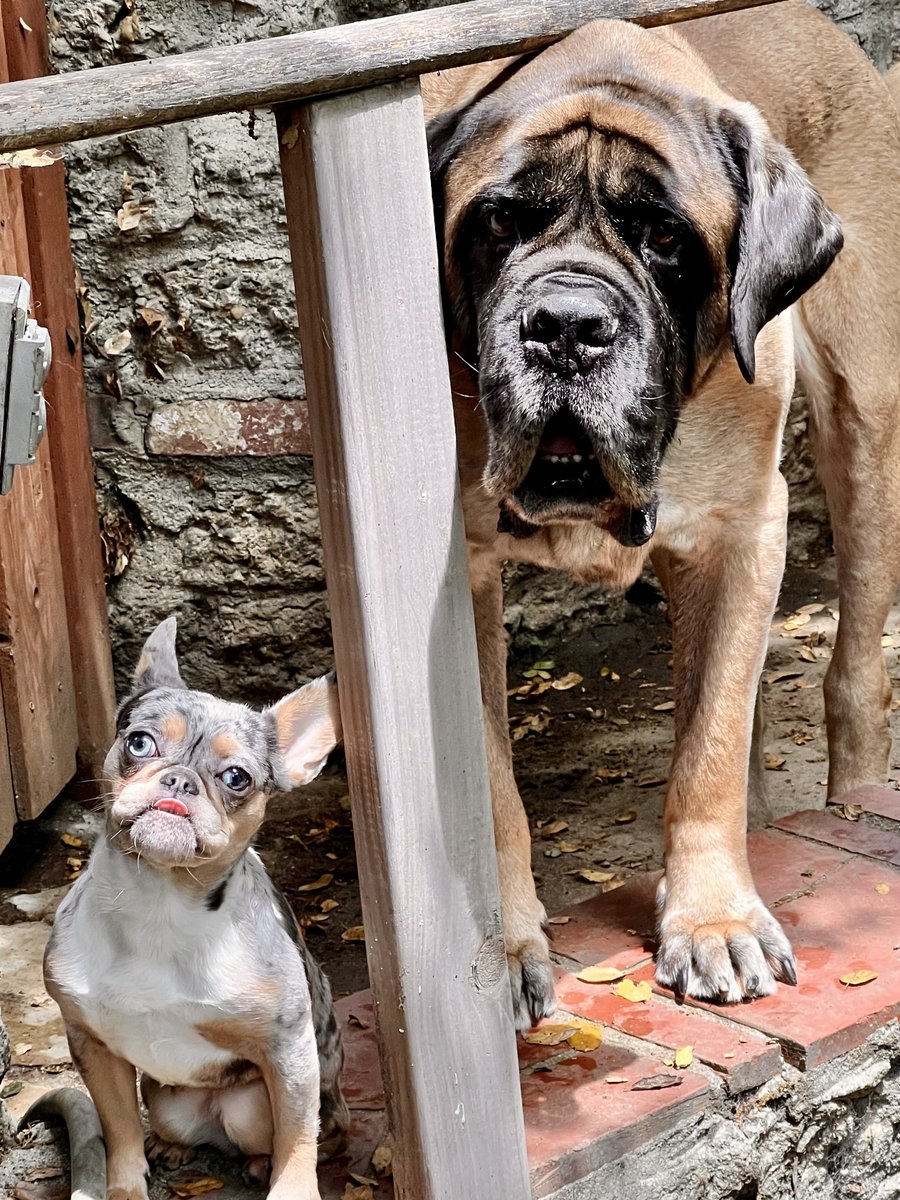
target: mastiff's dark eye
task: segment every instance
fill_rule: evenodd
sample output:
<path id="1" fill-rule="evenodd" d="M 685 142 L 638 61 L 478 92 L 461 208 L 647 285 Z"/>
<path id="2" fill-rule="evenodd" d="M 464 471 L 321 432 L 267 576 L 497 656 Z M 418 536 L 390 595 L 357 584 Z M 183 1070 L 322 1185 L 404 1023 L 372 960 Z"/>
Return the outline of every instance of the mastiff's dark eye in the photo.
<path id="1" fill-rule="evenodd" d="M 514 236 L 516 229 L 514 220 L 508 212 L 500 208 L 492 208 L 485 213 L 485 225 L 492 236 L 499 240 L 506 240 Z"/>
<path id="2" fill-rule="evenodd" d="M 670 258 L 679 250 L 682 244 L 682 235 L 680 227 L 676 221 L 666 218 L 651 220 L 645 228 L 644 240 L 645 244 L 658 258 Z"/>
<path id="3" fill-rule="evenodd" d="M 139 731 L 128 735 L 125 744 L 128 754 L 135 759 L 148 759 L 159 755 L 158 748 L 153 738 L 147 732 Z"/>
<path id="4" fill-rule="evenodd" d="M 220 776 L 220 778 L 227 789 L 238 794 L 245 792 L 252 785 L 252 780 L 248 772 L 238 766 L 233 766 L 226 769 Z"/>

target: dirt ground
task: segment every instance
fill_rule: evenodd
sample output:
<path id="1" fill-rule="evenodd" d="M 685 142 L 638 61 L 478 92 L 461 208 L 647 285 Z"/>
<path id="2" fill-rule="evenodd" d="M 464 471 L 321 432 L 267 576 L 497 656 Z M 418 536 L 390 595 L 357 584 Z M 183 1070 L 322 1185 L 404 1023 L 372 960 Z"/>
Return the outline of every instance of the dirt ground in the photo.
<path id="1" fill-rule="evenodd" d="M 573 635 L 563 632 L 511 655 L 508 686 L 530 692 L 510 699 L 518 778 L 534 835 L 533 866 L 540 893 L 550 913 L 662 864 L 662 806 L 671 747 L 671 643 L 665 603 L 655 587 L 645 580 L 629 593 L 622 620 Z M 69 1079 L 68 1058 L 54 1009 L 40 987 L 40 957 L 52 909 L 101 827 L 101 816 L 65 797 L 38 821 L 20 830 L 0 861 L 0 1002 L 14 1051 L 14 1065 L 7 1080 L 24 1085 L 22 1094 L 7 1101 L 16 1116 L 38 1089 Z M 367 976 L 347 785 L 342 761 L 333 761 L 317 782 L 299 793 L 274 800 L 258 842 L 261 855 L 302 921 L 310 944 L 328 972 L 337 996 L 366 987 Z M 776 815 L 824 804 L 827 767 L 821 686 L 838 622 L 833 564 L 829 560 L 817 568 L 789 568 L 772 628 L 765 674 L 767 780 L 771 812 Z M 900 682 L 900 609 L 894 608 L 885 631 L 884 654 L 895 685 Z M 891 766 L 891 777 L 900 788 L 900 741 Z M 582 871 L 603 872 L 604 882 L 584 880 Z M 61 1071 L 64 1079 L 45 1079 Z"/>

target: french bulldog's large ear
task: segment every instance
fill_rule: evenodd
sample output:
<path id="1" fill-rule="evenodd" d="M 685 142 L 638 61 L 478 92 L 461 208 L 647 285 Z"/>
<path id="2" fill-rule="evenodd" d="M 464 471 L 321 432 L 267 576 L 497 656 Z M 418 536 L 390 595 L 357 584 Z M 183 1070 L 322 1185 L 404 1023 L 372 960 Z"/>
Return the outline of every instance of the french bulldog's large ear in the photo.
<path id="1" fill-rule="evenodd" d="M 267 710 L 267 715 L 273 723 L 281 759 L 276 777 L 279 786 L 290 789 L 310 782 L 320 773 L 330 753 L 341 739 L 341 724 L 335 675 L 331 674 L 315 680 L 285 697 Z"/>
<path id="2" fill-rule="evenodd" d="M 755 341 L 762 327 L 805 293 L 821 278 L 844 244 L 839 217 L 828 208 L 791 152 L 774 139 L 757 110 L 747 103 L 722 111 L 721 122 L 741 206 L 731 258 L 730 320 L 734 353 L 744 377 L 752 384 L 755 376 Z"/>
<path id="3" fill-rule="evenodd" d="M 146 641 L 134 673 L 134 690 L 139 691 L 163 687 L 172 688 L 187 688 L 180 674 L 176 654 L 176 640 L 177 624 L 175 616 L 170 616 L 158 625 Z"/>

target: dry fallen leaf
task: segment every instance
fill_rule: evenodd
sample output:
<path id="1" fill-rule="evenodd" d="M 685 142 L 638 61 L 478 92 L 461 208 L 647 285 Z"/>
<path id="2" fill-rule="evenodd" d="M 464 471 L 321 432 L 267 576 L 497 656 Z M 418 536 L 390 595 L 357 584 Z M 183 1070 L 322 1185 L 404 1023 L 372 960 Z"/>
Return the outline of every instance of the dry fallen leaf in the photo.
<path id="1" fill-rule="evenodd" d="M 206 1176 L 202 1177 L 194 1177 L 180 1181 L 173 1181 L 170 1185 L 173 1196 L 181 1198 L 187 1198 L 207 1194 L 222 1189 L 225 1181 L 220 1178 Z"/>
<path id="2" fill-rule="evenodd" d="M 86 847 L 86 844 L 84 840 L 76 836 L 69 833 L 63 833 L 61 836 L 61 841 L 68 846 L 74 848 L 82 849 Z"/>
<path id="3" fill-rule="evenodd" d="M 619 782 L 624 780 L 632 773 L 626 769 L 597 768 L 593 773 L 593 777 L 601 781 L 608 782 Z"/>
<path id="4" fill-rule="evenodd" d="M 18 1094 L 24 1088 L 24 1083 L 20 1081 L 16 1081 L 5 1084 L 0 1090 L 0 1099 L 8 1099 Z"/>
<path id="5" fill-rule="evenodd" d="M 612 983 L 624 978 L 624 971 L 618 968 L 597 964 L 583 968 L 576 977 L 581 981 L 594 984 L 607 983 Z"/>
<path id="6" fill-rule="evenodd" d="M 786 759 L 771 753 L 764 754 L 764 765 L 766 770 L 779 770 L 785 765 Z"/>
<path id="7" fill-rule="evenodd" d="M 328 886 L 333 882 L 334 878 L 333 874 L 327 873 L 319 877 L 318 879 L 306 884 L 297 887 L 296 891 L 305 893 L 323 889 Z"/>
<path id="8" fill-rule="evenodd" d="M 116 224 L 120 230 L 127 231 L 138 227 L 147 210 L 146 206 L 135 200 L 130 199 L 125 201 L 116 214 Z"/>
<path id="9" fill-rule="evenodd" d="M 552 916 L 548 918 L 548 924 L 553 925 L 564 925 L 570 922 L 571 918 L 572 917 L 559 915 L 557 916 Z"/>
<path id="10" fill-rule="evenodd" d="M 371 1167 L 377 1176 L 387 1176 L 392 1174 L 392 1163 L 393 1155 L 392 1146 L 389 1141 L 379 1144 L 372 1155 L 371 1162 Z"/>
<path id="11" fill-rule="evenodd" d="M 583 846 L 565 841 L 562 841 L 558 843 L 557 847 L 560 852 L 565 854 L 574 853 L 583 850 Z"/>
<path id="12" fill-rule="evenodd" d="M 850 804 L 839 805 L 834 807 L 834 812 L 836 816 L 842 819 L 854 822 L 859 821 L 863 811 L 862 805 L 849 803 Z"/>
<path id="13" fill-rule="evenodd" d="M 572 688 L 583 682 L 583 676 L 575 672 L 570 672 L 560 678 L 553 680 L 551 685 L 554 690 L 564 691 Z"/>
<path id="14" fill-rule="evenodd" d="M 809 645 L 803 645 L 799 651 L 799 657 L 803 660 L 809 662 L 817 662 L 818 658 L 814 650 Z"/>
<path id="15" fill-rule="evenodd" d="M 627 1083 L 628 1081 L 626 1077 L 614 1075 L 610 1075 L 604 1078 L 607 1084 L 616 1084 Z"/>
<path id="16" fill-rule="evenodd" d="M 841 983 L 850 986 L 860 986 L 870 982 L 878 978 L 878 973 L 867 969 L 861 969 L 843 974 L 839 977 Z"/>
<path id="17" fill-rule="evenodd" d="M 880 883 L 875 885 L 874 890 L 878 893 L 882 895 L 889 894 L 890 890 L 890 886 L 884 883 Z"/>
<path id="18" fill-rule="evenodd" d="M 0 154 L 0 170 L 5 169 L 37 168 L 49 166 L 61 159 L 60 151 L 47 148 L 40 149 L 26 149 Z"/>
<path id="19" fill-rule="evenodd" d="M 578 877 L 587 882 L 600 884 L 611 881 L 615 878 L 615 873 L 610 871 L 601 871 L 586 869 L 577 872 Z"/>
<path id="20" fill-rule="evenodd" d="M 101 348 L 104 355 L 108 357 L 114 357 L 120 355 L 130 346 L 132 339 L 131 332 L 127 329 L 123 329 L 117 334 L 113 335 L 106 339 Z"/>
<path id="21" fill-rule="evenodd" d="M 667 778 L 658 776 L 645 776 L 640 778 L 636 782 L 636 786 L 643 788 L 655 787 L 663 785 L 667 783 Z"/>
<path id="22" fill-rule="evenodd" d="M 674 1065 L 680 1069 L 685 1069 L 691 1065 L 693 1061 L 693 1046 L 687 1045 L 676 1049 L 674 1057 Z"/>
<path id="23" fill-rule="evenodd" d="M 673 1074 L 660 1074 L 643 1078 L 639 1080 L 632 1085 L 631 1090 L 657 1090 L 681 1085 L 682 1081 L 681 1077 Z"/>
<path id="24" fill-rule="evenodd" d="M 329 913 L 339 907 L 339 903 L 335 900 L 331 898 L 326 898 L 320 903 L 320 908 L 323 913 Z"/>
<path id="25" fill-rule="evenodd" d="M 341 935 L 341 940 L 347 942 L 354 942 L 365 941 L 365 930 L 363 924 L 345 929 Z"/>
<path id="26" fill-rule="evenodd" d="M 567 1041 L 573 1035 L 573 1025 L 548 1024 L 523 1034 L 523 1038 L 528 1044 L 555 1046 Z"/>
<path id="27" fill-rule="evenodd" d="M 653 706 L 653 711 L 660 712 L 668 712 L 674 710 L 675 706 L 674 700 L 669 700 Z"/>
<path id="28" fill-rule="evenodd" d="M 809 623 L 811 618 L 809 613 L 799 612 L 790 616 L 783 624 L 782 628 L 789 632 L 797 629 Z"/>
<path id="29" fill-rule="evenodd" d="M 825 607 L 823 603 L 816 602 L 800 606 L 796 611 L 800 614 L 807 614 L 812 615 L 821 612 Z"/>
<path id="30" fill-rule="evenodd" d="M 621 998 L 631 1002 L 644 1002 L 650 999 L 652 993 L 650 985 L 646 980 L 636 983 L 631 978 L 625 978 L 613 987 L 612 991 Z"/>
<path id="31" fill-rule="evenodd" d="M 577 1019 L 575 1030 L 569 1038 L 569 1045 L 574 1049 L 581 1052 L 589 1052 L 598 1048 L 603 1040 L 603 1032 L 601 1027 L 594 1022 Z"/>
<path id="32" fill-rule="evenodd" d="M 373 1200 L 373 1192 L 371 1186 L 368 1185 L 358 1186 L 348 1183 L 343 1194 L 342 1200 Z"/>
<path id="33" fill-rule="evenodd" d="M 881 644 L 883 648 L 890 648 L 894 646 L 894 642 L 893 637 L 889 634 L 883 634 L 881 640 Z"/>
<path id="34" fill-rule="evenodd" d="M 616 824 L 625 824 L 630 823 L 636 820 L 637 813 L 633 810 L 628 810 L 619 813 L 615 816 L 614 820 Z"/>
<path id="35" fill-rule="evenodd" d="M 548 838 L 565 831 L 569 828 L 568 822 L 558 819 L 550 822 L 541 828 L 541 838 Z"/>

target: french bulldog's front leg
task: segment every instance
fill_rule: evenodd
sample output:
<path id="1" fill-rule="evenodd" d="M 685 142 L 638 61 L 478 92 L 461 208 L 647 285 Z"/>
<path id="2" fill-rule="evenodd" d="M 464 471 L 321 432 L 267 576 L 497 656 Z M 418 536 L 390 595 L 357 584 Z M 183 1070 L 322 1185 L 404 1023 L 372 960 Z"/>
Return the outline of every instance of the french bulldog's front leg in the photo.
<path id="1" fill-rule="evenodd" d="M 146 1177 L 148 1168 L 136 1088 L 136 1072 L 131 1064 L 112 1053 L 108 1047 L 82 1028 L 67 1024 L 67 1033 L 72 1057 L 89 1091 L 101 1121 L 107 1156 L 107 1200 L 148 1200 Z"/>
<path id="2" fill-rule="evenodd" d="M 505 634 L 502 617 L 502 585 L 499 569 L 496 565 L 472 585 L 485 725 L 486 743 L 504 931 L 511 986 L 514 1019 L 517 1029 L 527 1029 L 555 1011 L 556 1003 L 548 943 L 543 929 L 546 913 L 537 896 L 531 866 L 531 840 L 527 817 L 515 782 L 508 726 Z"/>
<path id="3" fill-rule="evenodd" d="M 777 474 L 763 509 L 719 521 L 717 533 L 688 557 L 668 553 L 660 565 L 667 586 L 673 630 L 675 696 L 675 749 L 665 807 L 666 869 L 659 893 L 659 945 L 656 979 L 677 992 L 720 1001 L 736 1001 L 773 992 L 776 978 L 793 984 L 796 978 L 793 953 L 783 930 L 756 893 L 746 854 L 746 792 L 755 695 L 784 562 L 786 488 Z"/>
<path id="4" fill-rule="evenodd" d="M 316 1175 L 320 1093 L 320 1077 L 317 1049 L 312 1019 L 306 1018 L 294 1029 L 281 1033 L 279 1042 L 271 1048 L 266 1061 L 260 1064 L 271 1104 L 274 1131 L 270 1183 L 268 1200 L 321 1200 Z"/>

